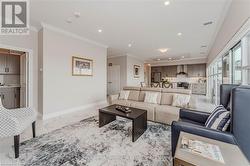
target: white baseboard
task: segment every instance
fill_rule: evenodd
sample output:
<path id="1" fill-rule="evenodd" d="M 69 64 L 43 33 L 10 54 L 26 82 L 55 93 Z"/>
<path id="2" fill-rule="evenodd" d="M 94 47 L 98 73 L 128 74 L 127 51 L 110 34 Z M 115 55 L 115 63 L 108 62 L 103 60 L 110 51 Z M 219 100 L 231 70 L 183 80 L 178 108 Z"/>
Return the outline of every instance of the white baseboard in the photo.
<path id="1" fill-rule="evenodd" d="M 105 101 L 98 102 L 84 105 L 82 106 L 69 109 L 58 111 L 53 113 L 43 114 L 42 119 L 42 120 L 46 120 L 60 116 L 67 114 L 72 113 L 79 111 L 85 111 L 86 115 L 87 114 L 93 115 L 93 110 L 96 110 L 100 108 L 104 107 L 108 105 L 108 103 L 105 99 Z M 97 110 L 96 113 L 97 115 Z"/>

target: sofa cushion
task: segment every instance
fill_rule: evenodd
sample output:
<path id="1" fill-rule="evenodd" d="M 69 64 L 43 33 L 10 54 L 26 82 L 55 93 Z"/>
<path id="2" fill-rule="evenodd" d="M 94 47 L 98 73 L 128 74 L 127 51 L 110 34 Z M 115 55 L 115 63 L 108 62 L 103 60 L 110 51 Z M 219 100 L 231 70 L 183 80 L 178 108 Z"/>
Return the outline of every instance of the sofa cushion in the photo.
<path id="1" fill-rule="evenodd" d="M 120 90 L 119 99 L 122 100 L 127 100 L 129 96 L 130 91 L 126 90 L 122 90 L 121 92 Z"/>
<path id="2" fill-rule="evenodd" d="M 163 105 L 172 105 L 173 99 L 173 94 L 171 93 L 162 93 L 161 96 L 161 100 L 160 104 Z"/>
<path id="3" fill-rule="evenodd" d="M 223 105 L 219 105 L 219 107 L 218 105 L 210 115 L 207 120 L 205 124 L 206 127 L 222 131 L 226 131 L 230 123 L 230 113 L 226 108 L 225 109 Z"/>
<path id="4" fill-rule="evenodd" d="M 130 106 L 136 108 L 147 110 L 147 119 L 153 121 L 154 121 L 155 108 L 157 105 L 158 104 L 153 104 L 141 102 L 137 102 L 133 101 Z"/>
<path id="5" fill-rule="evenodd" d="M 137 101 L 139 101 L 139 97 L 140 91 L 135 90 L 131 90 L 129 94 L 128 100 Z"/>
<path id="6" fill-rule="evenodd" d="M 141 89 L 139 97 L 139 101 L 144 102 L 145 98 L 146 92 L 161 92 L 162 89 L 160 88 L 144 88 L 146 87 L 142 88 Z M 157 102 L 159 105 L 161 97 L 161 96 L 158 96 Z"/>
<path id="7" fill-rule="evenodd" d="M 112 101 L 112 104 L 115 104 L 124 106 L 128 106 L 128 107 L 131 105 L 131 101 L 127 100 L 116 100 Z"/>
<path id="8" fill-rule="evenodd" d="M 180 94 L 174 94 L 173 97 L 173 101 L 172 106 L 176 107 L 187 108 L 188 108 L 190 99 L 190 95 Z"/>
<path id="9" fill-rule="evenodd" d="M 155 112 L 155 121 L 158 122 L 167 124 L 171 125 L 172 121 L 178 121 L 179 117 L 179 114 L 180 108 L 166 105 L 158 105 L 157 107 L 156 105 Z"/>
<path id="10" fill-rule="evenodd" d="M 147 91 L 146 93 L 144 102 L 147 103 L 157 104 L 158 102 L 157 98 L 158 100 L 158 96 L 162 95 L 158 92 L 151 92 Z"/>

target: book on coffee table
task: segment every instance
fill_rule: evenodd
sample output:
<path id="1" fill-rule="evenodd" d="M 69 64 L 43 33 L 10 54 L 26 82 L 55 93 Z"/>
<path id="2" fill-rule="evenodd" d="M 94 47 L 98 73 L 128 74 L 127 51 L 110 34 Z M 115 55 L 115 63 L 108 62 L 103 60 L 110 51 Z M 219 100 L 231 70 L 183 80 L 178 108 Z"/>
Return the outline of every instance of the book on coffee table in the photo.
<path id="1" fill-rule="evenodd" d="M 191 153 L 202 156 L 203 157 L 216 161 L 221 162 L 219 163 L 224 163 L 224 162 L 219 146 L 211 144 L 201 141 L 190 139 L 183 137 L 181 141 L 181 149 L 182 149 Z"/>

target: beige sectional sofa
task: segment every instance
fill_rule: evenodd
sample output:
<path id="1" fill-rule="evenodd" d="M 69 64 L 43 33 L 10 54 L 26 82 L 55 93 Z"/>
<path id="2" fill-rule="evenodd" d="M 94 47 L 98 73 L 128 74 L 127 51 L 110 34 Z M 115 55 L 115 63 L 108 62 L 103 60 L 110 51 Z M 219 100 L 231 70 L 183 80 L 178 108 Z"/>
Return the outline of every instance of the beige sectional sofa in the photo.
<path id="1" fill-rule="evenodd" d="M 178 120 L 179 116 L 179 112 L 180 108 L 178 107 L 172 106 L 173 98 L 174 94 L 178 94 L 191 95 L 191 90 L 181 89 L 175 89 L 155 88 L 151 88 L 129 87 L 124 87 L 123 90 L 128 91 L 129 91 L 129 95 L 127 100 L 120 100 L 119 98 L 119 94 L 117 95 L 113 95 L 109 96 L 109 104 L 117 104 L 125 106 L 133 107 L 147 110 L 147 116 L 148 120 L 154 121 L 162 123 L 169 124 L 169 125 L 174 121 Z M 144 102 L 146 92 L 158 92 L 159 94 L 157 97 L 157 104 L 148 103 Z M 195 101 L 191 96 L 189 104 L 189 108 L 195 108 Z"/>

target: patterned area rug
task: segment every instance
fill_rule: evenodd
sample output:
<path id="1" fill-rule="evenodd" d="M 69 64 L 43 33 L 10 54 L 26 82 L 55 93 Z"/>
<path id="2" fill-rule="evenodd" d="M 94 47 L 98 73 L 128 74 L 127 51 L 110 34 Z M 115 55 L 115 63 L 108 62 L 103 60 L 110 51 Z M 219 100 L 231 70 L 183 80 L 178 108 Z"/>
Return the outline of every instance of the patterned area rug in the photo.
<path id="1" fill-rule="evenodd" d="M 83 120 L 78 123 L 71 125 L 62 128 L 21 143 L 20 150 L 20 160 L 24 165 L 33 166 L 60 166 L 58 165 L 69 166 L 73 165 L 76 166 L 86 165 L 91 166 L 132 166 L 136 165 L 157 166 L 168 166 L 172 165 L 170 138 L 170 126 L 151 122 L 148 122 L 148 129 L 137 141 L 133 143 L 131 134 L 132 126 L 132 122 L 129 120 L 121 118 L 117 118 L 117 120 L 101 128 L 98 127 L 98 117 L 92 117 L 87 119 Z"/>

